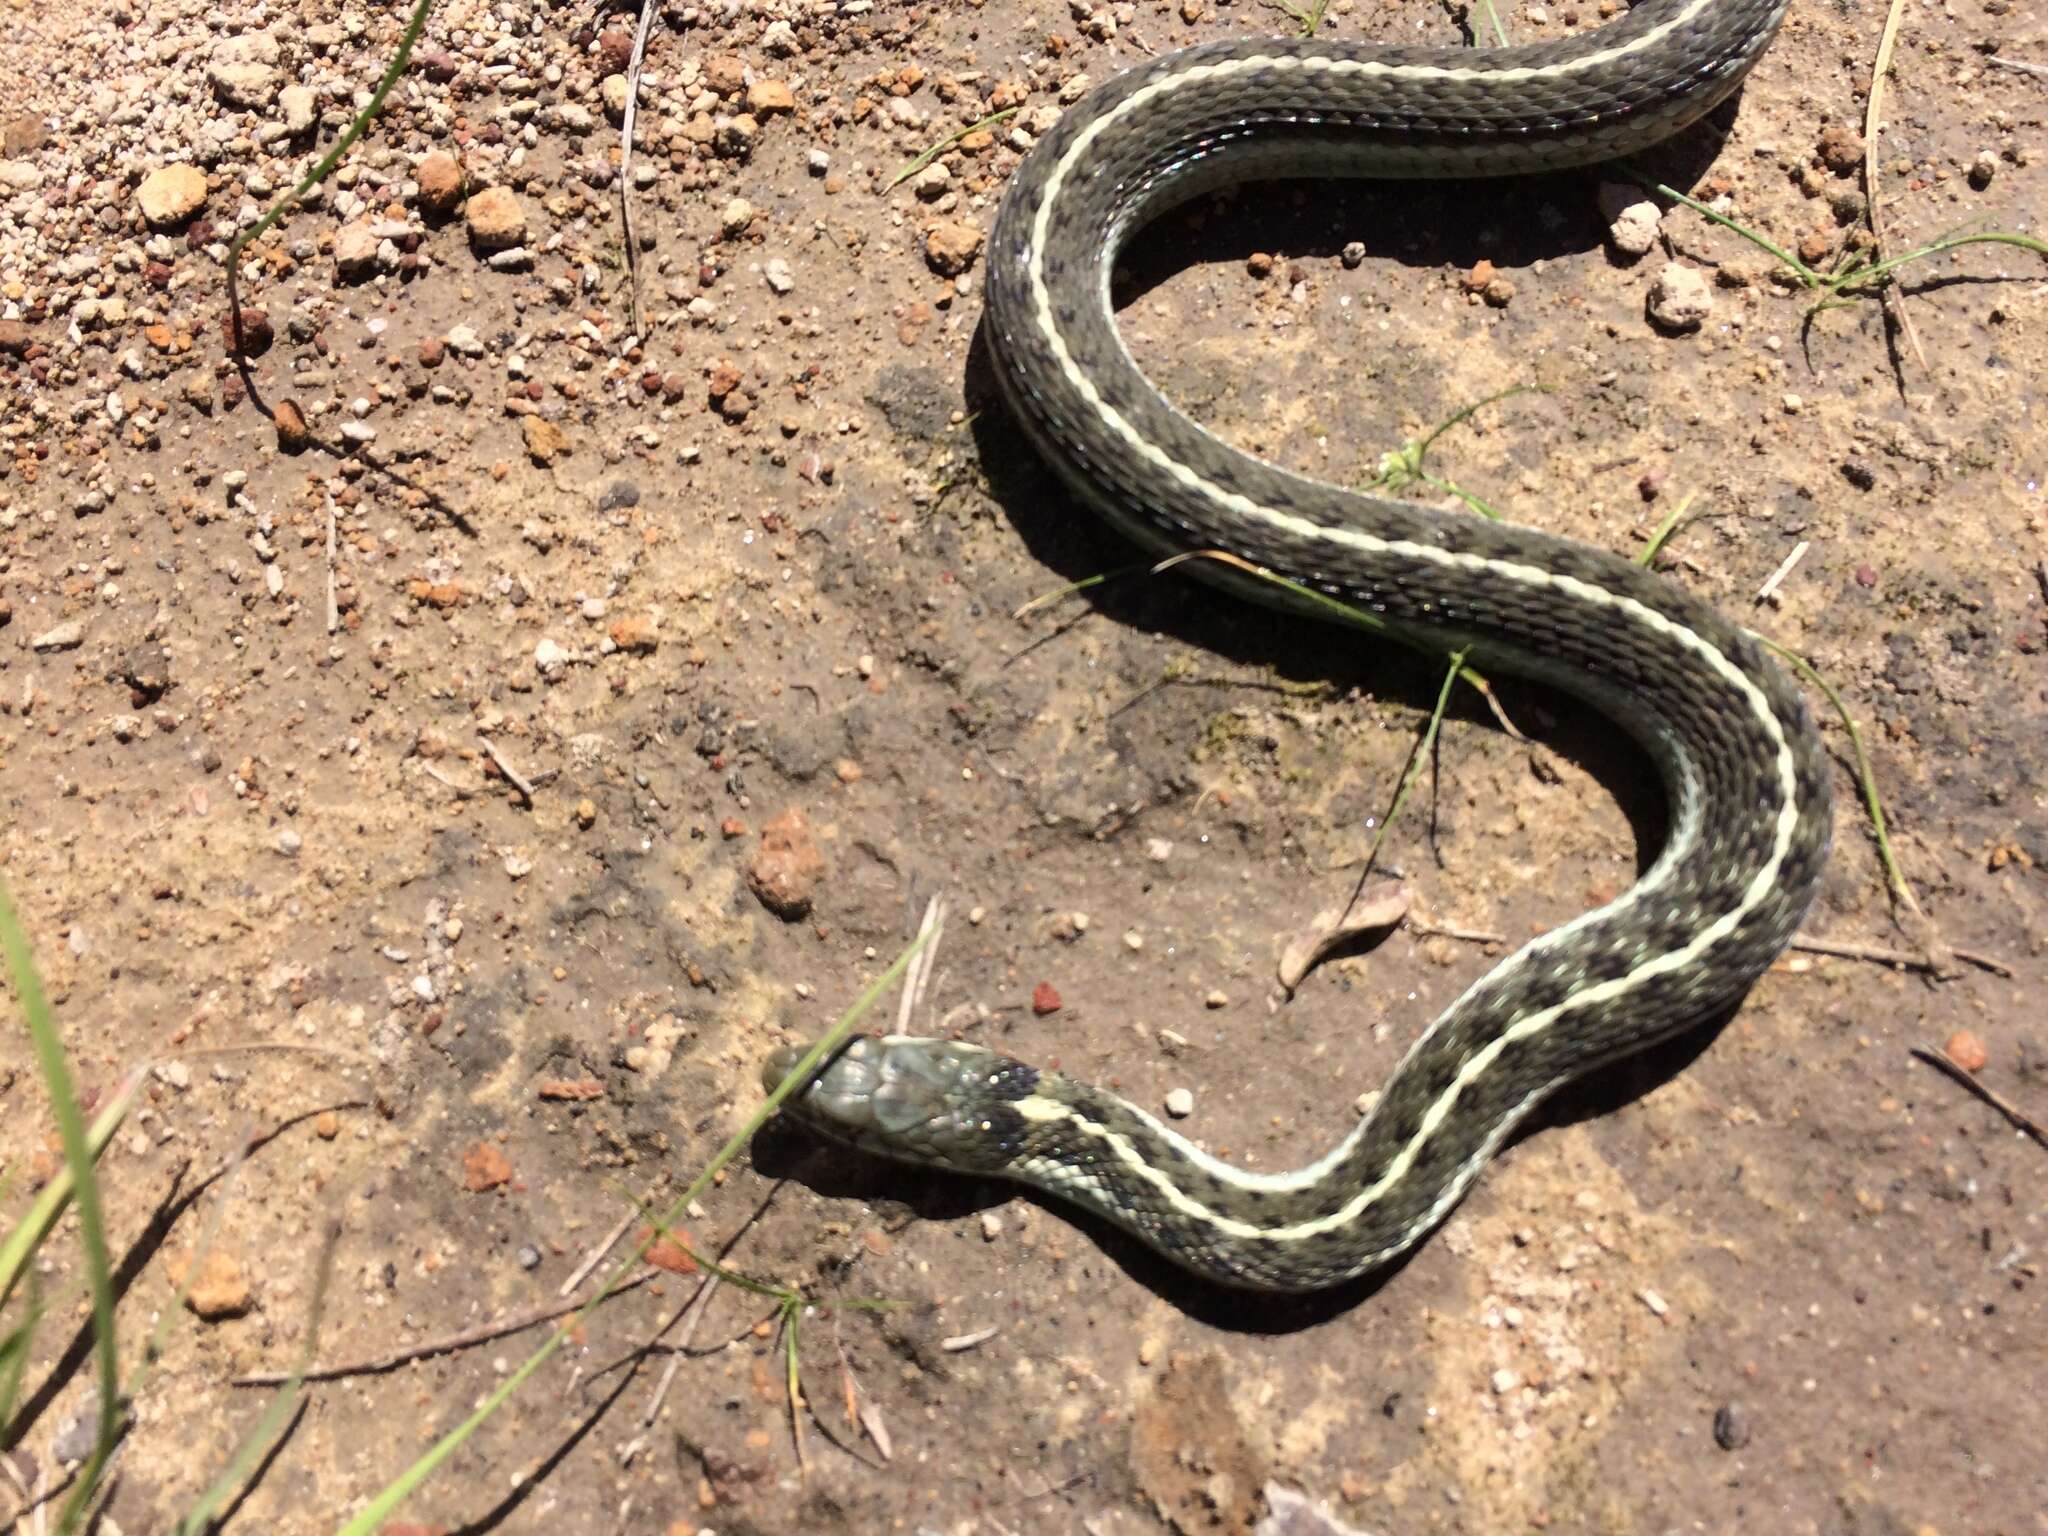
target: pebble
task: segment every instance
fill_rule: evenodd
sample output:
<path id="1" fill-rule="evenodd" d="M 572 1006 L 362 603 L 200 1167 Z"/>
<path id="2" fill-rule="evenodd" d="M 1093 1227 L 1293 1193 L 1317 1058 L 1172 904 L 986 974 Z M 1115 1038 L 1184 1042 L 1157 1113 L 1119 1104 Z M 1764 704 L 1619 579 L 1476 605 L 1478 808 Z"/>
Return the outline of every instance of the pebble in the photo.
<path id="1" fill-rule="evenodd" d="M 1712 1430 L 1716 1444 L 1724 1451 L 1734 1451 L 1748 1445 L 1752 1432 L 1748 1414 L 1740 1405 L 1730 1402 L 1719 1407 L 1714 1414 Z"/>
<path id="2" fill-rule="evenodd" d="M 789 264 L 784 258 L 776 257 L 769 260 L 764 267 L 764 279 L 771 290 L 779 294 L 789 294 L 796 284 Z"/>
<path id="3" fill-rule="evenodd" d="M 1960 1029 L 1951 1034 L 1944 1046 L 1944 1052 L 1955 1065 L 1972 1074 L 1978 1073 L 1989 1063 L 1990 1055 L 1987 1047 L 1981 1038 L 1968 1029 Z"/>
<path id="4" fill-rule="evenodd" d="M 414 169 L 414 177 L 419 205 L 424 213 L 437 218 L 451 216 L 460 205 L 465 179 L 461 164 L 453 155 L 441 150 L 434 150 L 425 155 Z"/>
<path id="5" fill-rule="evenodd" d="M 208 194 L 206 177 L 196 166 L 179 163 L 159 167 L 148 174 L 137 189 L 137 202 L 146 220 L 152 227 L 162 229 L 173 228 L 183 223 L 205 205 Z"/>
<path id="6" fill-rule="evenodd" d="M 1174 1118 L 1185 1118 L 1192 1114 L 1194 1109 L 1194 1098 L 1192 1092 L 1183 1086 L 1169 1091 L 1164 1098 L 1164 1107 L 1168 1115 Z"/>
<path id="7" fill-rule="evenodd" d="M 1646 302 L 1647 314 L 1656 325 L 1673 332 L 1697 331 L 1712 309 L 1712 291 L 1699 271 L 1673 261 L 1664 266 L 1653 283 Z"/>
<path id="8" fill-rule="evenodd" d="M 1035 1015 L 1043 1017 L 1059 1011 L 1062 1005 L 1062 1000 L 1057 990 L 1048 981 L 1040 981 L 1033 989 L 1031 1000 L 1032 1011 Z"/>
<path id="9" fill-rule="evenodd" d="M 87 1390 L 78 1410 L 60 1422 L 50 1442 L 51 1455 L 61 1465 L 70 1466 L 82 1463 L 90 1456 L 97 1442 L 99 1406 L 99 1397 L 96 1391 Z"/>
<path id="10" fill-rule="evenodd" d="M 285 87 L 279 94 L 278 104 L 287 133 L 296 138 L 309 131 L 315 125 L 317 98 L 309 87 L 299 84 L 294 84 Z"/>
<path id="11" fill-rule="evenodd" d="M 813 834 L 807 817 L 801 809 L 792 807 L 763 825 L 760 842 L 746 869 L 746 883 L 765 908 L 787 921 L 799 919 L 811 911 L 818 888 L 827 873 L 826 863 Z"/>
<path id="12" fill-rule="evenodd" d="M 464 207 L 464 217 L 472 243 L 481 251 L 499 251 L 521 245 L 527 237 L 527 221 L 524 209 L 517 195 L 507 187 L 493 186 L 484 189 L 468 199 Z"/>
<path id="13" fill-rule="evenodd" d="M 1608 182 L 1598 188 L 1598 204 L 1603 218 L 1608 221 L 1607 240 L 1616 253 L 1631 257 L 1639 257 L 1648 253 L 1656 243 L 1661 224 L 1661 212 L 1655 202 L 1644 196 L 1639 188 L 1631 184 Z"/>
<path id="14" fill-rule="evenodd" d="M 276 843 L 279 853 L 287 857 L 296 857 L 303 847 L 301 835 L 294 829 L 286 828 L 279 832 Z"/>
<path id="15" fill-rule="evenodd" d="M 981 249 L 984 237 L 979 228 L 963 222 L 945 221 L 933 226 L 926 234 L 925 249 L 927 264 L 940 276 L 957 276 L 969 271 Z"/>
<path id="16" fill-rule="evenodd" d="M 1502 1367 L 1493 1371 L 1490 1380 L 1492 1392 L 1496 1395 L 1505 1395 L 1515 1390 L 1521 1383 L 1517 1373 L 1508 1368 Z"/>
<path id="17" fill-rule="evenodd" d="M 70 620 L 59 624 L 34 637 L 31 644 L 33 650 L 39 652 L 55 652 L 74 649 L 82 643 L 84 632 L 82 621 Z"/>

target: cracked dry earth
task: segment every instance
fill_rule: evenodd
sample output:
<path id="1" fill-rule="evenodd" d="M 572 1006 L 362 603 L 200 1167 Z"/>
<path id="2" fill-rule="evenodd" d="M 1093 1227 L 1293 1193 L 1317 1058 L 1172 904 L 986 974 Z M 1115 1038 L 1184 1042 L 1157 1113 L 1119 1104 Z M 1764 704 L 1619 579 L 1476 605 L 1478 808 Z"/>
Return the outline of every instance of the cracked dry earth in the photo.
<path id="1" fill-rule="evenodd" d="M 632 165 L 647 332 L 635 338 L 617 201 L 632 16 L 527 0 L 435 5 L 412 69 L 336 178 L 251 248 L 246 383 L 225 354 L 224 244 L 333 143 L 396 47 L 402 16 L 372 5 L 0 1 L 0 854 L 89 1096 L 147 1062 L 147 1089 L 104 1160 L 128 1360 L 167 1309 L 166 1353 L 138 1395 L 105 1529 L 166 1530 L 217 1473 L 268 1399 L 230 1382 L 303 1350 L 324 1232 L 338 1230 L 318 1356 L 376 1358 L 545 1304 L 640 1196 L 672 1198 L 757 1103 L 760 1060 L 829 1024 L 943 895 L 952 914 L 919 1018 L 1163 1105 L 1212 1151 L 1269 1170 L 1314 1155 L 1431 1016 L 1500 950 L 1620 891 L 1659 835 L 1641 763 L 1550 695 L 1504 690 L 1525 747 L 1464 698 L 1386 854 L 1436 928 L 1406 927 L 1274 1002 L 1275 946 L 1348 889 L 1439 680 L 1435 663 L 1325 635 L 1141 574 L 1019 620 L 1019 606 L 1132 557 L 1063 502 L 1003 421 L 976 345 L 981 239 L 1020 152 L 1087 84 L 1156 51 L 1286 24 L 1253 4 L 749 0 L 653 9 Z M 2048 1153 L 1907 1051 L 1966 1033 L 1984 1085 L 2042 1116 L 2048 673 L 2043 554 L 2048 270 L 2022 250 L 1980 246 L 1909 271 L 1904 340 L 1871 302 L 1814 317 L 1752 246 L 1680 209 L 1620 251 L 1616 196 L 1591 174 L 1500 187 L 1266 188 L 1196 206 L 1139 242 L 1120 296 L 1133 350 L 1177 401 L 1234 442 L 1341 483 L 1474 400 L 1533 384 L 1440 440 L 1431 463 L 1518 519 L 1634 550 L 1683 495 L 1697 498 L 1662 565 L 1818 667 L 1863 724 L 1903 865 L 1945 942 L 1998 962 L 1949 977 L 1802 952 L 1778 964 L 1730 1024 L 1574 1096 L 1507 1151 L 1445 1228 L 1393 1274 L 1315 1307 L 1206 1294 L 1054 1205 L 866 1164 L 771 1127 L 687 1219 L 747 1275 L 893 1308 L 813 1313 L 798 1336 L 809 1414 L 799 1463 L 768 1303 L 722 1287 L 660 1398 L 668 1355 L 637 1353 L 697 1288 L 675 1272 L 610 1304 L 400 1510 L 411 1530 L 704 1532 L 1787 1532 L 1825 1536 L 2043 1536 Z M 1910 1 L 1874 159 L 1892 249 L 1962 226 L 2039 232 L 2048 87 L 2042 10 L 2021 0 Z M 1868 0 L 1800 0 L 1736 106 L 1653 159 L 1659 175 L 1825 261 L 1861 220 L 1862 92 L 1884 17 Z M 539 1337 L 532 1333 L 316 1386 L 229 1526 L 329 1531 L 477 1404 Z M 0 1518 L 78 1447 L 81 1268 L 70 1227 L 45 1255 L 46 1321 L 0 1484 Z M 1837 846 L 1811 931 L 1906 952 L 1833 721 Z M 56 1168 L 42 1084 L 13 1028 L 0 1045 L 0 1145 L 13 1213 Z M 1335 35 L 1452 41 L 1456 24 L 1431 5 L 1335 3 Z M 1613 6 L 1551 0 L 1504 13 L 1517 39 L 1596 27 Z M 1645 305 L 1673 267 L 1700 324 L 1660 330 Z M 173 1286 L 211 1221 L 217 1234 L 185 1310 Z M 1011 106 L 899 185 L 916 153 Z"/>

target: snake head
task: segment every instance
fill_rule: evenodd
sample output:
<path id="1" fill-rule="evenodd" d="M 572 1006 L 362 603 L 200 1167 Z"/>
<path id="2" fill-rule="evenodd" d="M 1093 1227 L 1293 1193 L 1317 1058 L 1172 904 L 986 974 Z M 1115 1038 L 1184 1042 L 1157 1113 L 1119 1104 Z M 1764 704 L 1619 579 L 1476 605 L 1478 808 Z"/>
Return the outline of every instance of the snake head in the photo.
<path id="1" fill-rule="evenodd" d="M 986 1048 L 958 1042 L 906 1036 L 859 1036 L 822 1064 L 806 1084 L 782 1103 L 783 1112 L 825 1136 L 886 1157 L 973 1173 L 998 1173 L 1014 1156 L 1030 1127 L 1016 1105 L 1031 1095 L 1040 1078 L 1037 1070 Z M 809 1047 L 785 1046 L 773 1053 L 762 1069 L 763 1086 L 772 1091 L 792 1071 Z"/>

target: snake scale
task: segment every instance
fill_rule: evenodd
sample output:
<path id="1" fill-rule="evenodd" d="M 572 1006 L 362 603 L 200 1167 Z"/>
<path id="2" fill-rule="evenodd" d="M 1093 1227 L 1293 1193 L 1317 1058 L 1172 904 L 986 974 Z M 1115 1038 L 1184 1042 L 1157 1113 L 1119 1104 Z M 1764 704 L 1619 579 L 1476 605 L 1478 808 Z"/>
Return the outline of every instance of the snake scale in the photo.
<path id="1" fill-rule="evenodd" d="M 1217 550 L 1370 614 L 1403 639 L 1554 686 L 1586 700 L 1640 743 L 1662 776 L 1670 831 L 1657 859 L 1624 895 L 1531 941 L 1480 978 L 1417 1038 L 1365 1117 L 1326 1156 L 1294 1172 L 1253 1175 L 1221 1161 L 1118 1096 L 965 1042 L 886 1036 L 854 1038 L 787 1102 L 787 1113 L 830 1136 L 899 1159 L 1020 1181 L 1098 1212 L 1184 1266 L 1232 1287 L 1315 1291 L 1385 1264 L 1433 1229 L 1516 1125 L 1554 1089 L 1731 1007 L 1781 951 L 1809 903 L 1826 858 L 1831 822 L 1823 751 L 1799 697 L 1758 643 L 1689 592 L 1616 555 L 1543 533 L 1334 487 L 1284 471 L 1228 446 L 1177 411 L 1142 375 L 1116 332 L 1109 280 L 1131 234 L 1166 210 L 1225 184 L 1283 177 L 1445 178 L 1510 174 L 1589 164 L 1640 148 L 1685 127 L 1732 94 L 1776 32 L 1785 0 L 1647 0 L 1605 28 L 1561 41 L 1483 51 L 1300 39 L 1214 42 L 1165 56 L 1103 83 L 1062 116 L 1017 171 L 990 236 L 984 326 L 1009 409 L 1076 497 L 1151 551 Z M 1214 561 L 1202 573 L 1237 595 L 1316 613 L 1299 594 Z M 777 1053 L 763 1075 L 773 1085 L 798 1061 L 794 1047 Z"/>

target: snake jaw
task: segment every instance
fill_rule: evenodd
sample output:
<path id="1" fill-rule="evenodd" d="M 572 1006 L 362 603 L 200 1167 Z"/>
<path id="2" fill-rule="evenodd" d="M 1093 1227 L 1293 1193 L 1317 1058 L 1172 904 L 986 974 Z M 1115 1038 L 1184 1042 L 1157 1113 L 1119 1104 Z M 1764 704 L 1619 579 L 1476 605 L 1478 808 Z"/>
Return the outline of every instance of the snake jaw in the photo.
<path id="1" fill-rule="evenodd" d="M 963 1172 L 994 1172 L 1008 1159 L 1012 1137 L 991 1134 L 997 1119 L 1015 1120 L 1009 1103 L 1029 1092 L 1038 1075 L 1034 1070 L 985 1048 L 950 1041 L 900 1036 L 860 1036 L 846 1045 L 783 1103 L 782 1109 L 804 1124 L 832 1138 L 894 1159 L 939 1164 Z M 771 1092 L 794 1068 L 809 1047 L 783 1047 L 775 1051 L 763 1066 L 762 1082 Z"/>

